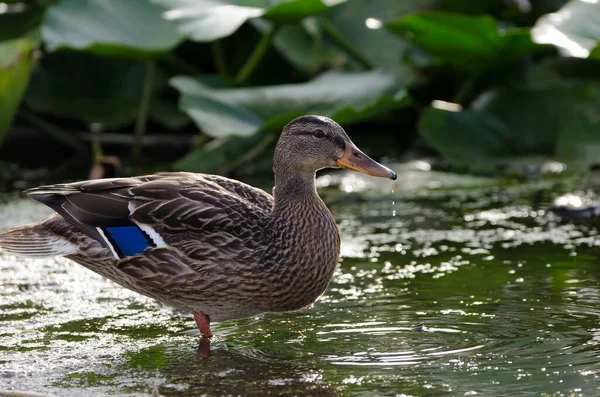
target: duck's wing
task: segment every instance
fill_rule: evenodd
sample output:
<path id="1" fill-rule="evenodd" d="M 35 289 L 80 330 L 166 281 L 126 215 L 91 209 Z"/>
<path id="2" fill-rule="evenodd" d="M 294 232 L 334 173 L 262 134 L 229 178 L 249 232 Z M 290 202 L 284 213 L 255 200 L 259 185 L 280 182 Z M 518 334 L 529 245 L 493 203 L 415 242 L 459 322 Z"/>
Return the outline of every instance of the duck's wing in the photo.
<path id="1" fill-rule="evenodd" d="M 192 259 L 201 258 L 206 252 L 226 244 L 230 248 L 243 245 L 250 250 L 256 249 L 272 206 L 272 197 L 263 191 L 230 179 L 187 173 L 167 173 L 140 177 L 97 180 L 39 187 L 28 191 L 29 196 L 49 206 L 74 226 L 110 249 L 117 259 L 138 255 L 149 247 L 176 247 Z"/>
<path id="2" fill-rule="evenodd" d="M 252 204 L 261 208 L 266 211 L 271 211 L 273 204 L 273 197 L 263 190 L 239 181 L 218 175 L 185 173 L 183 172 L 160 172 L 149 177 L 164 178 L 183 179 L 191 177 L 198 179 L 205 183 L 208 182 L 216 184 L 230 193 L 245 199 Z"/>
<path id="3" fill-rule="evenodd" d="M 263 209 L 270 212 L 272 209 L 274 197 L 262 190 L 236 180 L 216 175 L 204 175 L 204 178 L 239 196 L 244 198 Z"/>

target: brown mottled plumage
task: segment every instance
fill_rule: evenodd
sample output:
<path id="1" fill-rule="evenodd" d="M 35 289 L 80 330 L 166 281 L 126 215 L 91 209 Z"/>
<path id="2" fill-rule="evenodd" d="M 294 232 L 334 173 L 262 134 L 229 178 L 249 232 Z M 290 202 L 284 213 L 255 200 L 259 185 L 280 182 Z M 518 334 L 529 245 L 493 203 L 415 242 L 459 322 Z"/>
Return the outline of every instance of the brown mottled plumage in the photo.
<path id="1" fill-rule="evenodd" d="M 0 247 L 20 255 L 37 257 L 64 256 L 125 287 L 174 307 L 193 313 L 202 334 L 211 336 L 209 322 L 252 316 L 260 313 L 298 310 L 311 304 L 323 293 L 333 274 L 339 256 L 340 238 L 333 217 L 315 190 L 315 171 L 322 168 L 347 168 L 378 176 L 395 178 L 395 173 L 370 159 L 355 147 L 340 126 L 330 119 L 317 116 L 302 116 L 286 126 L 278 142 L 274 158 L 275 187 L 273 196 L 241 182 L 219 176 L 187 173 L 164 173 L 142 177 L 96 180 L 40 187 L 28 191 L 29 196 L 51 207 L 57 213 L 37 224 L 18 227 L 0 234 Z M 127 253 L 127 246 L 114 230 L 131 232 L 133 237 L 141 239 L 143 249 Z"/>

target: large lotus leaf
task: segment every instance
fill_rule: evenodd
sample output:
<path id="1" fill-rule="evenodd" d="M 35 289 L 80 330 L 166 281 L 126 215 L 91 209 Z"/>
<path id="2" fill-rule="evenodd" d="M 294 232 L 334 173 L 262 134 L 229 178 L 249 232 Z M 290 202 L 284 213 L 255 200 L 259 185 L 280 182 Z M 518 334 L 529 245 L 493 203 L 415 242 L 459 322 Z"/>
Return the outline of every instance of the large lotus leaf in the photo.
<path id="1" fill-rule="evenodd" d="M 600 157 L 595 150 L 600 143 L 600 134 L 597 129 L 600 118 L 600 84 L 587 82 L 572 83 L 561 81 L 538 85 L 527 85 L 497 89 L 483 94 L 473 102 L 471 110 L 455 112 L 438 109 L 430 109 L 424 112 L 419 123 L 420 130 L 429 145 L 435 148 L 452 162 L 460 164 L 482 162 L 490 160 L 503 160 L 535 156 L 551 157 L 570 162 L 588 162 L 594 155 L 597 162 Z"/>
<path id="2" fill-rule="evenodd" d="M 33 73 L 30 87 L 26 96 L 26 102 L 33 110 L 90 123 L 101 123 L 110 128 L 122 127 L 135 119 L 139 107 L 145 71 L 144 64 L 114 59 L 100 58 L 85 54 L 64 52 L 48 56 Z"/>
<path id="3" fill-rule="evenodd" d="M 566 55 L 583 58 L 590 56 L 600 59 L 600 3 L 596 0 L 572 0 L 555 13 L 546 15 L 539 19 L 532 30 L 532 37 L 536 42 L 546 44 L 552 44 L 560 48 Z"/>
<path id="4" fill-rule="evenodd" d="M 506 155 L 507 143 L 509 132 L 507 127 L 501 120 L 486 112 L 449 110 L 441 108 L 429 107 L 422 113 L 418 127 L 421 134 L 427 144 L 441 153 L 450 161 L 457 164 L 468 164 Z"/>
<path id="5" fill-rule="evenodd" d="M 316 18 L 307 18 L 299 24 L 284 25 L 280 27 L 273 40 L 273 46 L 283 57 L 297 69 L 307 74 L 314 74 L 321 69 L 330 68 L 344 63 L 347 55 L 338 47 L 329 42 L 319 27 L 318 22 Z M 252 23 L 258 30 L 264 33 L 272 27 L 272 23 L 266 20 L 258 18 L 253 20 Z"/>
<path id="6" fill-rule="evenodd" d="M 182 41 L 183 37 L 177 30 L 174 24 L 162 18 L 163 8 L 146 0 L 64 0 L 48 9 L 42 23 L 42 36 L 48 50 L 72 49 L 127 59 L 148 59 L 172 49 Z"/>
<path id="7" fill-rule="evenodd" d="M 357 121 L 382 111 L 404 106 L 408 103 L 405 91 L 394 75 L 378 71 L 358 73 L 349 73 L 332 71 L 323 74 L 306 83 L 258 87 L 226 89 L 214 89 L 191 77 L 183 76 L 172 78 L 170 83 L 181 92 L 180 106 L 205 133 L 213 137 L 222 137 L 232 135 L 249 136 L 268 126 L 272 128 L 292 119 L 296 115 L 306 113 L 318 114 L 331 117 L 342 123 Z"/>
<path id="8" fill-rule="evenodd" d="M 412 47 L 405 39 L 383 28 L 386 23 L 395 20 L 404 15 L 428 9 L 434 6 L 435 0 L 408 1 L 386 0 L 354 0 L 328 11 L 326 15 L 342 34 L 352 45 L 359 52 L 376 68 L 397 69 L 406 53 Z"/>
<path id="9" fill-rule="evenodd" d="M 567 122 L 556 143 L 556 154 L 558 158 L 571 164 L 579 165 L 584 167 L 588 167 L 593 164 L 600 164 L 600 112 L 596 109 L 587 108 L 573 113 L 569 122 Z"/>
<path id="10" fill-rule="evenodd" d="M 175 23 L 180 32 L 195 41 L 208 42 L 231 35 L 244 23 L 249 19 L 261 16 L 264 12 L 261 1 L 196 0 L 152 0 L 153 2 L 164 6 L 167 10 L 164 14 L 164 18 Z"/>
<path id="11" fill-rule="evenodd" d="M 418 14 L 408 15 L 385 25 L 388 29 L 408 39 L 415 44 L 450 65 L 470 73 L 478 73 L 505 65 L 515 61 L 539 49 L 539 45 L 532 42 L 529 31 L 524 29 L 512 29 L 508 30 L 500 29 L 494 19 L 489 16 L 472 16 L 441 12 L 423 12 Z"/>
<path id="12" fill-rule="evenodd" d="M 29 82 L 31 70 L 36 63 L 31 54 L 38 44 L 34 41 L 24 39 L 7 42 L 0 43 L 0 141 L 4 139 L 5 134 L 11 126 L 13 118 Z"/>
<path id="13" fill-rule="evenodd" d="M 528 153 L 552 155 L 555 150 L 555 144 L 566 123 L 570 121 L 573 113 L 591 101 L 595 101 L 595 84 L 554 82 L 549 84 L 541 85 L 525 85 L 514 87 L 497 89 L 484 94 L 474 101 L 472 108 L 477 110 L 486 111 L 503 120 L 510 129 L 512 138 L 511 150 L 513 154 L 524 154 Z"/>
<path id="14" fill-rule="evenodd" d="M 593 80 L 600 81 L 600 69 L 599 64 L 596 60 L 589 58 L 561 57 L 549 57 L 534 64 L 527 68 L 528 81 L 533 81 L 539 84 L 545 81 L 550 80 L 556 81 L 563 80 L 571 80 L 575 81 L 588 80 Z"/>
<path id="15" fill-rule="evenodd" d="M 149 118 L 153 121 L 171 130 L 178 130 L 191 123 L 190 118 L 184 113 L 179 110 L 176 103 L 160 98 L 155 98 L 150 107 L 149 114 Z"/>
<path id="16" fill-rule="evenodd" d="M 289 0 L 285 1 L 251 0 L 151 0 L 163 6 L 168 10 L 164 14 L 165 18 L 176 23 L 180 32 L 188 36 L 195 41 L 208 42 L 231 35 L 246 21 L 253 18 L 262 17 L 277 23 L 286 23 L 295 22 L 309 16 L 318 14 L 346 0 Z"/>
<path id="17" fill-rule="evenodd" d="M 266 148 L 260 142 L 270 143 L 268 139 L 274 140 L 273 134 L 267 135 L 267 133 L 260 133 L 246 137 L 235 137 L 231 136 L 215 140 L 208 145 L 194 149 L 189 153 L 174 164 L 174 169 L 192 172 L 215 173 L 220 174 L 228 172 L 227 167 L 232 165 L 239 161 L 239 159 L 251 152 L 255 148 Z"/>
<path id="18" fill-rule="evenodd" d="M 22 36 L 39 25 L 45 8 L 37 3 L 33 3 L 27 4 L 19 3 L 17 4 L 7 4 L 5 12 L 0 12 L 0 41 L 11 40 L 16 39 Z"/>
<path id="19" fill-rule="evenodd" d="M 25 98 L 27 105 L 36 111 L 88 123 L 99 123 L 108 128 L 120 128 L 133 123 L 138 114 L 146 71 L 145 65 L 141 63 L 116 59 L 95 57 L 84 53 L 70 52 L 61 52 L 47 55 L 32 74 L 32 82 Z M 154 91 L 148 118 L 172 130 L 180 129 L 190 122 L 189 118 L 178 110 L 177 106 L 158 97 L 157 92 L 165 85 L 165 78 L 158 72 L 152 86 Z"/>
<path id="20" fill-rule="evenodd" d="M 292 23 L 300 20 L 306 17 L 322 13 L 335 6 L 348 1 L 346 0 L 285 0 L 283 1 L 279 1 L 267 8 L 262 18 L 264 18 L 277 23 Z"/>
<path id="21" fill-rule="evenodd" d="M 397 70 L 401 65 L 401 61 L 411 47 L 404 39 L 382 28 L 384 23 L 410 12 L 414 12 L 432 7 L 436 0 L 422 1 L 407 1 L 399 2 L 395 0 L 354 0 L 328 10 L 324 15 L 347 42 L 375 68 Z M 275 48 L 291 63 L 298 69 L 310 74 L 322 69 L 332 68 L 354 60 L 335 43 L 324 29 L 322 17 L 305 18 L 301 24 L 285 25 L 280 28 L 273 41 Z M 271 25 L 268 21 L 259 18 L 252 21 L 263 33 Z M 401 75 L 413 78 L 402 69 Z"/>

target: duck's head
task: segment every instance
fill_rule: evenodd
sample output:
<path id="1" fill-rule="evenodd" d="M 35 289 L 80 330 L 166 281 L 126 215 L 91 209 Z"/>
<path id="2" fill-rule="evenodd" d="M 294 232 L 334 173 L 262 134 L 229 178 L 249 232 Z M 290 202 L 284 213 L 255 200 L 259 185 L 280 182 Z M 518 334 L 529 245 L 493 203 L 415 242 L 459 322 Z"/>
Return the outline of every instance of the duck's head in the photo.
<path id="1" fill-rule="evenodd" d="M 283 130 L 276 147 L 274 161 L 274 168 L 305 173 L 312 173 L 323 168 L 344 168 L 364 173 L 372 176 L 389 178 L 395 180 L 397 176 L 395 172 L 371 159 L 354 145 L 341 126 L 331 119 L 326 117 L 309 115 L 299 117 L 290 122 Z"/>

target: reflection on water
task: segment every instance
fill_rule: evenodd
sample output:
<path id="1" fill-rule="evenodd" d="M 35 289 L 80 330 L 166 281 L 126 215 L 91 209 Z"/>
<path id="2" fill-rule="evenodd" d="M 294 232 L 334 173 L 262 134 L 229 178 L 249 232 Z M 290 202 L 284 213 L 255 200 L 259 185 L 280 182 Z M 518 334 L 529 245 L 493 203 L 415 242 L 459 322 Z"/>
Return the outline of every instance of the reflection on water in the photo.
<path id="1" fill-rule="evenodd" d="M 322 370 L 317 369 L 315 363 L 297 362 L 276 357 L 269 357 L 257 350 L 247 349 L 232 351 L 225 348 L 212 348 L 209 355 L 188 350 L 192 345 L 188 342 L 175 345 L 163 344 L 159 349 L 152 347 L 131 355 L 123 366 L 125 371 L 129 367 L 145 368 L 147 359 L 154 360 L 160 355 L 166 364 L 160 371 L 163 381 L 159 391 L 164 395 L 180 395 L 181 390 L 194 396 L 206 393 L 217 395 L 261 395 L 265 394 L 282 395 L 320 395 L 324 396 L 337 395 L 334 388 L 323 377 Z M 185 350 L 188 354 L 180 354 Z"/>
<path id="2" fill-rule="evenodd" d="M 7 256 L 0 257 L 0 389 L 23 389 L 69 396 L 119 394 L 149 396 L 155 384 L 162 395 L 316 395 L 363 394 L 508 396 L 522 394 L 562 396 L 600 395 L 600 270 L 598 230 L 590 226 L 561 225 L 548 213 L 546 204 L 557 191 L 551 182 L 505 187 L 492 180 L 445 175 L 410 169 L 405 184 L 370 185 L 373 180 L 342 176 L 320 181 L 337 187 L 323 192 L 339 222 L 342 235 L 342 261 L 325 296 L 308 310 L 216 324 L 210 354 L 201 349 L 192 320 L 121 288 L 68 261 L 30 261 Z M 44 212 L 31 202 L 11 202 L 6 227 L 40 215 Z"/>

